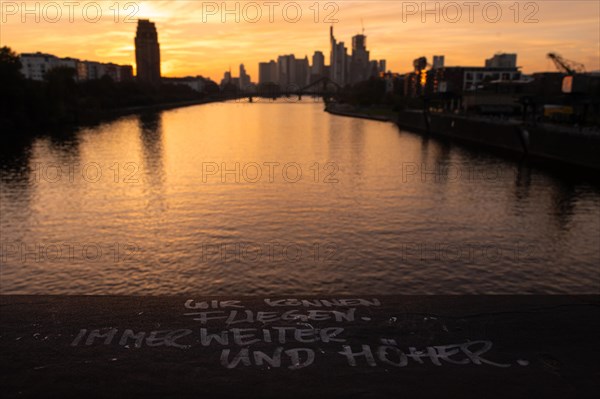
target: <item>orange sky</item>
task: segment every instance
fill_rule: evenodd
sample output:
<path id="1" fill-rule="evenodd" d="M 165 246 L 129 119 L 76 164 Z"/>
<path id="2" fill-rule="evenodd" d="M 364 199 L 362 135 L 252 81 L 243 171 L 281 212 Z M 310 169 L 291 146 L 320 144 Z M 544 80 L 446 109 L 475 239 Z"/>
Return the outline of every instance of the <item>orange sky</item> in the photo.
<path id="1" fill-rule="evenodd" d="M 157 25 L 161 50 L 163 76 L 205 75 L 219 81 L 230 65 L 237 77 L 239 64 L 244 63 L 253 80 L 257 80 L 258 62 L 276 59 L 277 55 L 293 53 L 298 57 L 311 56 L 314 50 L 322 50 L 329 59 L 329 25 L 325 18 L 333 12 L 335 36 L 351 48 L 351 36 L 360 32 L 362 18 L 372 59 L 386 58 L 390 71 L 399 72 L 411 71 L 413 58 L 444 53 L 447 65 L 483 65 L 485 59 L 497 52 L 518 52 L 518 63 L 526 72 L 554 70 L 554 66 L 545 56 L 549 51 L 557 52 L 565 57 L 585 64 L 588 70 L 600 70 L 600 2 L 595 0 L 519 2 L 519 14 L 515 14 L 514 1 L 482 1 L 465 4 L 470 0 L 453 2 L 439 1 L 439 12 L 435 12 L 435 2 L 428 2 L 427 7 L 434 13 L 422 15 L 422 2 L 378 1 L 318 1 L 319 21 L 315 22 L 315 0 L 301 1 L 228 1 L 226 7 L 234 12 L 226 16 L 226 23 L 222 22 L 223 3 L 198 0 L 156 1 L 81 1 L 71 7 L 63 0 L 26 2 L 31 14 L 25 14 L 20 1 L 1 0 L 0 44 L 9 46 L 18 52 L 42 51 L 60 56 L 135 65 L 134 40 L 137 18 L 151 18 Z M 303 13 L 294 23 L 297 8 Z M 239 8 L 239 22 L 235 22 L 237 3 Z M 128 14 L 134 14 L 130 22 L 123 21 Z M 115 3 L 120 11 L 115 22 Z M 457 15 L 456 4 L 460 5 L 462 15 Z M 101 7 L 101 15 L 97 14 L 96 6 Z"/>

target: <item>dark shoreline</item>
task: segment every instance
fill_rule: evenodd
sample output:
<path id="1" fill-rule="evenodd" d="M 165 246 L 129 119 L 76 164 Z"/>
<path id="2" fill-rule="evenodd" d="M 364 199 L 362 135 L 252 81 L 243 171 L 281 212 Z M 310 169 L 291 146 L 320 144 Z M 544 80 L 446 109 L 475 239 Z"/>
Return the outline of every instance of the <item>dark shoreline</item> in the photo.
<path id="1" fill-rule="evenodd" d="M 60 136 L 69 134 L 81 128 L 96 126 L 103 123 L 111 122 L 124 116 L 149 112 L 155 112 L 192 106 L 226 101 L 233 100 L 246 97 L 247 96 L 232 96 L 220 97 L 206 97 L 202 99 L 164 102 L 144 105 L 120 108 L 97 110 L 87 113 L 82 113 L 76 121 L 64 123 L 41 125 L 39 121 L 34 123 L 27 123 L 23 126 L 15 126 L 16 121 L 6 121 L 5 125 L 6 133 L 2 135 L 3 140 L 10 142 L 17 142 L 26 141 L 32 138 L 45 135 Z"/>
<path id="2" fill-rule="evenodd" d="M 586 133 L 578 132 L 574 128 L 558 127 L 547 125 L 532 125 L 509 120 L 497 120 L 480 117 L 471 117 L 447 114 L 432 114 L 426 115 L 421 111 L 406 111 L 385 115 L 374 115 L 361 110 L 351 109 L 351 107 L 342 108 L 337 104 L 328 104 L 325 111 L 335 115 L 359 118 L 392 123 L 403 129 L 420 134 L 449 140 L 507 155 L 526 159 L 552 167 L 561 167 L 585 173 L 596 172 L 600 169 L 600 131 Z"/>

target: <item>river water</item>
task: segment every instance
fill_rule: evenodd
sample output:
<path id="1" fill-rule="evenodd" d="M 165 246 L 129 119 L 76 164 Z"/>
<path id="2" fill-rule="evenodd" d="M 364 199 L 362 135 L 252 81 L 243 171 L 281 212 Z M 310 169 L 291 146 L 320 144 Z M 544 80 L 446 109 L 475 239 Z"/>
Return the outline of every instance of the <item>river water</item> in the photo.
<path id="1" fill-rule="evenodd" d="M 323 104 L 308 98 L 301 102 L 277 101 L 216 103 L 128 117 L 73 133 L 39 136 L 22 144 L 4 147 L 0 161 L 1 178 L 0 211 L 2 253 L 1 294 L 201 294 L 205 295 L 378 294 L 452 294 L 597 293 L 600 286 L 600 187 L 573 173 L 542 170 L 521 162 L 402 131 L 388 123 L 335 116 L 323 112 Z"/>

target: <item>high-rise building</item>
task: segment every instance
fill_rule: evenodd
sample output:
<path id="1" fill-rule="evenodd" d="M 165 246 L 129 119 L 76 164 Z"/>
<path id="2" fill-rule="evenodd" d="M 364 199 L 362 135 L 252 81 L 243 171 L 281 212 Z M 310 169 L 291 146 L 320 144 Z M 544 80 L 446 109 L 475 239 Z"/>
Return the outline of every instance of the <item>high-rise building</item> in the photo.
<path id="1" fill-rule="evenodd" d="M 343 42 L 337 42 L 333 34 L 333 26 L 330 29 L 330 79 L 340 85 L 344 85 L 347 83 L 348 61 L 347 50 Z"/>
<path id="2" fill-rule="evenodd" d="M 324 75 L 325 61 L 324 54 L 320 51 L 315 51 L 313 55 L 312 60 L 311 74 L 317 76 L 321 77 Z"/>
<path id="3" fill-rule="evenodd" d="M 308 84 L 310 69 L 308 58 L 306 55 L 304 59 L 295 59 L 295 78 L 293 83 L 298 87 L 296 88 L 302 88 Z"/>
<path id="4" fill-rule="evenodd" d="M 161 75 L 160 62 L 160 49 L 158 39 L 157 31 L 154 23 L 144 19 L 138 20 L 137 31 L 135 39 L 135 44 L 137 71 L 137 81 L 156 85 L 160 84 Z"/>
<path id="5" fill-rule="evenodd" d="M 251 80 L 249 75 L 247 74 L 245 69 L 244 64 L 240 64 L 240 68 L 239 85 L 240 90 L 245 91 L 249 89 L 251 84 Z"/>
<path id="6" fill-rule="evenodd" d="M 381 59 L 383 60 L 379 60 L 378 65 L 379 68 L 378 69 L 380 74 L 382 73 L 386 73 L 387 71 L 387 64 L 385 59 Z"/>
<path id="7" fill-rule="evenodd" d="M 277 66 L 277 73 L 279 86 L 283 89 L 286 90 L 291 88 L 291 86 L 296 84 L 296 60 L 294 55 L 283 55 L 278 57 Z"/>
<path id="8" fill-rule="evenodd" d="M 226 71 L 224 74 L 224 76 L 220 83 L 221 90 L 222 89 L 231 84 L 232 80 L 232 78 L 231 71 Z"/>
<path id="9" fill-rule="evenodd" d="M 352 37 L 352 51 L 350 67 L 350 76 L 349 83 L 355 83 L 369 79 L 369 71 L 370 67 L 369 60 L 369 52 L 366 48 L 366 36 L 362 34 L 359 34 Z"/>
<path id="10" fill-rule="evenodd" d="M 259 63 L 259 84 L 273 83 L 277 83 L 277 64 L 273 59 L 268 62 L 263 62 Z"/>

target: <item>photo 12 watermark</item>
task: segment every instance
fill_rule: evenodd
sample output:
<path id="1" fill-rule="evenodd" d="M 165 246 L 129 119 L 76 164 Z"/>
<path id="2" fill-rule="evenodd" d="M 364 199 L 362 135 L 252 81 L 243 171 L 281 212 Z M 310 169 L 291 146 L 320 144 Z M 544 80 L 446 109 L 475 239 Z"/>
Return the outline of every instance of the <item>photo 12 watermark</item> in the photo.
<path id="1" fill-rule="evenodd" d="M 204 263 L 248 264 L 293 263 L 323 263 L 332 262 L 340 260 L 341 249 L 337 243 L 333 242 L 324 242 L 302 243 L 287 241 L 271 241 L 267 242 L 247 241 L 242 242 L 212 243 L 203 243 L 199 246 L 201 251 L 200 260 Z"/>
<path id="2" fill-rule="evenodd" d="M 524 1 L 424 1 L 418 2 L 417 1 L 401 2 L 401 23 L 413 22 L 430 23 L 477 23 L 482 22 L 489 23 L 510 22 L 528 24 L 539 23 L 540 2 Z"/>
<path id="3" fill-rule="evenodd" d="M 402 263 L 413 263 L 415 262 L 429 264 L 435 262 L 490 265 L 499 262 L 524 263 L 541 263 L 543 258 L 543 249 L 538 245 L 525 243 L 512 245 L 499 245 L 491 243 L 479 242 L 468 242 L 464 243 L 446 242 L 404 242 L 399 245 L 398 256 Z"/>
<path id="4" fill-rule="evenodd" d="M 504 168 L 499 165 L 476 165 L 448 162 L 425 163 L 409 162 L 402 162 L 400 165 L 402 183 L 440 183 L 473 182 L 495 182 L 510 178 L 511 174 Z M 514 178 L 514 173 L 511 177 Z"/>
<path id="5" fill-rule="evenodd" d="M 219 2 L 198 2 L 198 6 L 201 10 L 201 23 L 215 22 L 228 23 L 272 23 L 282 22 L 291 23 L 298 23 L 302 21 L 310 21 L 314 23 L 334 24 L 339 22 L 338 16 L 339 16 L 340 7 L 338 3 L 330 1 L 323 2 L 315 1 L 311 2 L 307 1 L 282 1 L 284 2 L 274 1 L 257 2 L 251 1 L 223 1 Z"/>
<path id="6" fill-rule="evenodd" d="M 339 166 L 334 162 L 327 162 L 323 163 L 315 162 L 311 164 L 302 164 L 298 162 L 286 162 L 268 161 L 266 162 L 202 162 L 201 167 L 201 175 L 202 183 L 221 183 L 225 184 L 230 183 L 252 183 L 297 183 L 302 181 L 307 182 L 331 184 L 339 183 Z"/>
<path id="7" fill-rule="evenodd" d="M 84 163 L 72 162 L 34 162 L 30 168 L 31 179 L 37 183 L 77 183 L 81 182 L 88 183 L 99 183 L 103 182 L 133 184 L 140 183 L 140 167 L 138 163 L 134 162 L 115 162 L 111 163 L 91 162 Z"/>
<path id="8" fill-rule="evenodd" d="M 140 247 L 135 243 L 128 242 L 124 243 L 116 242 L 111 243 L 99 242 L 74 242 L 32 243 L 16 242 L 3 242 L 0 246 L 0 259 L 3 264 L 12 263 L 19 263 L 26 264 L 52 262 L 56 263 L 67 264 L 94 262 L 104 262 L 121 263 L 134 260 L 140 251 Z"/>
<path id="9" fill-rule="evenodd" d="M 25 23 L 48 23 L 52 24 L 64 22 L 73 23 L 77 22 L 96 23 L 103 21 L 111 21 L 115 23 L 137 23 L 137 19 L 140 14 L 140 2 L 125 1 L 121 2 L 115 1 L 32 1 L 25 2 L 21 1 L 0 1 L 0 19 L 2 23 L 16 22 Z"/>

